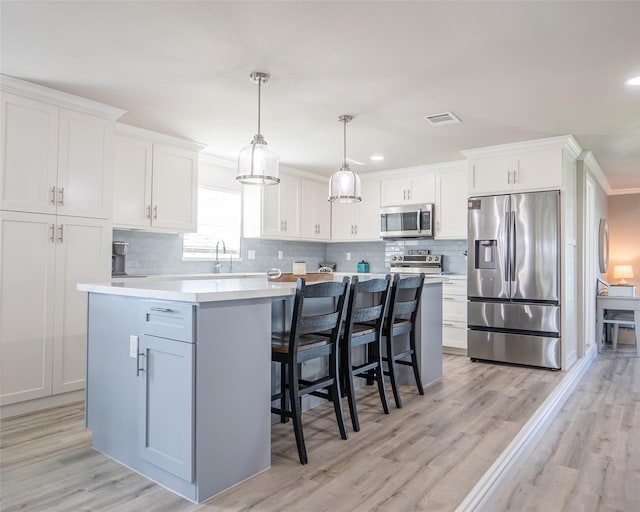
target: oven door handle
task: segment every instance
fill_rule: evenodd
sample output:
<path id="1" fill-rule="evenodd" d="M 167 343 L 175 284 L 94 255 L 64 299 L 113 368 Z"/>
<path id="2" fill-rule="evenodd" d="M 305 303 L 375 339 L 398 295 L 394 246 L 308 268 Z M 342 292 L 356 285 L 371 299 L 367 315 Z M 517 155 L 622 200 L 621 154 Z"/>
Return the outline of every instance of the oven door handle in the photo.
<path id="1" fill-rule="evenodd" d="M 422 209 L 420 208 L 418 208 L 417 215 L 417 229 L 418 233 L 421 233 L 422 231 L 421 221 L 422 213 Z"/>

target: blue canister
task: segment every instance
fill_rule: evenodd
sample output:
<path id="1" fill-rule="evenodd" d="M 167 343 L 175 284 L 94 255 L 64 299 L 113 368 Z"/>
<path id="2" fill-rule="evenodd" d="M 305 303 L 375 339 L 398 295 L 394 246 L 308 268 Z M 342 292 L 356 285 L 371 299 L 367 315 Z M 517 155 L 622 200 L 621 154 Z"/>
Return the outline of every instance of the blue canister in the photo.
<path id="1" fill-rule="evenodd" d="M 369 263 L 364 260 L 361 260 L 363 261 L 357 263 L 357 272 L 360 273 L 368 273 L 369 271 Z"/>

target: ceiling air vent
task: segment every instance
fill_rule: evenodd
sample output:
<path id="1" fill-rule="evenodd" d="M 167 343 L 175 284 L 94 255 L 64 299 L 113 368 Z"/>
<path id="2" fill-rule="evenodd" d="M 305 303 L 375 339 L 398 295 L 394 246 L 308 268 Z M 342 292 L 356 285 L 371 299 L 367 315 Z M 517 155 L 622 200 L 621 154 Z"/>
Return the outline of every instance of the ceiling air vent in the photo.
<path id="1" fill-rule="evenodd" d="M 424 119 L 429 122 L 433 126 L 439 126 L 447 124 L 459 123 L 462 121 L 451 112 L 446 112 L 444 113 L 436 114 L 424 116 Z"/>

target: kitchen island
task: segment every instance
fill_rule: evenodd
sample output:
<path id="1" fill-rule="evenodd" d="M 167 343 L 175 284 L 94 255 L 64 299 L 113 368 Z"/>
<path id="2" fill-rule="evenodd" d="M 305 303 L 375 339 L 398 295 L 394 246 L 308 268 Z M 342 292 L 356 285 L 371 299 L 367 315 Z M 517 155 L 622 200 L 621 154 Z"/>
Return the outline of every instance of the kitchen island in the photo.
<path id="1" fill-rule="evenodd" d="M 282 325 L 282 304 L 290 302 L 295 293 L 295 283 L 275 283 L 263 278 L 188 280 L 142 280 L 109 284 L 80 284 L 77 289 L 88 292 L 86 426 L 92 430 L 94 448 L 190 500 L 200 502 L 270 467 L 270 399 L 272 382 L 270 348 L 271 332 Z M 418 354 L 423 382 L 426 386 L 442 377 L 441 327 L 442 279 L 430 279 L 425 282 L 418 325 Z"/>

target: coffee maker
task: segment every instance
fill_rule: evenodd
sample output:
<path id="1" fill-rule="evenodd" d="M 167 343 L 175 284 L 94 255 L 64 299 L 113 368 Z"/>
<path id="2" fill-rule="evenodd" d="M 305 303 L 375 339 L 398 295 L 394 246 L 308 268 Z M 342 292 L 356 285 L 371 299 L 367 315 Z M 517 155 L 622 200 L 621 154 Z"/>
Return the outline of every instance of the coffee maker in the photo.
<path id="1" fill-rule="evenodd" d="M 127 275 L 125 270 L 126 266 L 126 258 L 128 242 L 120 241 L 113 241 L 112 246 L 112 276 L 120 276 Z"/>

